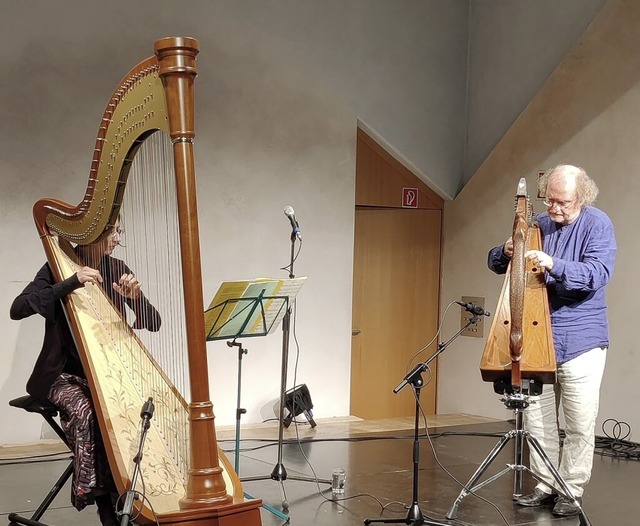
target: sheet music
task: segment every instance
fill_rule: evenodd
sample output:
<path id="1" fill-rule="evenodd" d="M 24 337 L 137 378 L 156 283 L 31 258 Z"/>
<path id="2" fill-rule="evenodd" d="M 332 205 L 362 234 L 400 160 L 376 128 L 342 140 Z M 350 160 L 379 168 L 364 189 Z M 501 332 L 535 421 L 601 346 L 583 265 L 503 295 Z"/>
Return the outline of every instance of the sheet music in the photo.
<path id="1" fill-rule="evenodd" d="M 288 305 L 292 304 L 301 288 L 307 278 L 305 277 L 298 278 L 293 278 L 284 280 L 280 280 L 279 284 L 275 291 L 274 296 L 279 297 L 284 297 L 288 298 L 288 304 L 282 305 L 280 309 L 271 308 L 265 309 L 265 323 L 268 329 L 268 334 L 274 332 L 281 322 L 287 309 Z M 277 299 L 273 299 L 269 301 L 277 303 Z"/>
<path id="2" fill-rule="evenodd" d="M 235 281 L 233 282 L 226 282 L 222 283 L 211 302 L 205 313 L 205 333 L 208 337 L 212 330 L 215 323 L 218 326 L 224 325 L 228 321 L 231 316 L 233 309 L 224 309 L 228 302 L 237 298 L 241 298 L 246 289 L 251 282 L 249 281 Z"/>
<path id="3" fill-rule="evenodd" d="M 234 338 L 240 336 L 257 336 L 271 334 L 280 324 L 290 304 L 295 298 L 307 278 L 282 279 L 262 278 L 250 280 L 223 282 L 214 297 L 205 313 L 205 332 L 208 340 L 228 338 Z"/>

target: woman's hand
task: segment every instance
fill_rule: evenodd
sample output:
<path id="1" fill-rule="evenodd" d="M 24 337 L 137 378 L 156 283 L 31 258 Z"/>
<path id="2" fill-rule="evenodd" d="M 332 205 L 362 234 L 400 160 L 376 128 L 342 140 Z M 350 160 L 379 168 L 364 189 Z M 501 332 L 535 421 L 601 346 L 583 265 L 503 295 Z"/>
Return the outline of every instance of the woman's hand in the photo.
<path id="1" fill-rule="evenodd" d="M 85 266 L 80 269 L 76 274 L 78 279 L 82 285 L 88 282 L 96 284 L 102 283 L 103 279 L 98 270 Z"/>
<path id="2" fill-rule="evenodd" d="M 113 288 L 120 294 L 125 297 L 133 300 L 137 300 L 141 294 L 141 284 L 133 274 L 123 274 L 117 283 L 115 281 L 113 284 Z"/>

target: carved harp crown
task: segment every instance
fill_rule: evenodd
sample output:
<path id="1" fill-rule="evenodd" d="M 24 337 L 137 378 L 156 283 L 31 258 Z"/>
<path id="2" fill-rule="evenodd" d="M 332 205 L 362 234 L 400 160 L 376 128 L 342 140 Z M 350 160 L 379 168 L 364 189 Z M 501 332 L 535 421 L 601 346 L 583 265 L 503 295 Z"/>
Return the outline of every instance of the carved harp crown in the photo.
<path id="1" fill-rule="evenodd" d="M 541 250 L 541 239 L 539 225 L 533 223 L 531 206 L 526 187 L 526 181 L 523 177 L 519 182 L 515 198 L 515 215 L 512 233 L 513 253 L 506 275 L 493 322 L 487 339 L 480 366 L 483 380 L 491 382 L 503 381 L 515 391 L 519 391 L 522 379 L 533 379 L 543 383 L 554 383 L 556 365 L 544 271 L 525 260 L 525 253 L 529 250 Z"/>
<path id="2" fill-rule="evenodd" d="M 104 240 L 112 231 L 123 211 L 128 180 L 137 153 L 152 136 L 168 136 L 172 184 L 176 215 L 179 274 L 161 278 L 181 281 L 181 301 L 186 347 L 175 351 L 185 353 L 188 370 L 189 393 L 180 393 L 153 354 L 109 300 L 100 286 L 88 284 L 65 298 L 65 309 L 90 387 L 111 470 L 120 493 L 130 488 L 139 438 L 139 411 L 149 396 L 155 400 L 155 413 L 147 436 L 141 469 L 145 490 L 138 522 L 168 524 L 261 524 L 258 500 L 245 500 L 239 478 L 217 445 L 212 405 L 209 393 L 193 148 L 194 128 L 194 86 L 198 41 L 192 38 L 169 37 L 154 42 L 155 55 L 134 67 L 115 90 L 105 110 L 99 130 L 84 198 L 76 207 L 51 198 L 40 200 L 34 205 L 34 218 L 55 278 L 61 281 L 75 273 L 80 264 L 72 244 L 87 245 Z"/>

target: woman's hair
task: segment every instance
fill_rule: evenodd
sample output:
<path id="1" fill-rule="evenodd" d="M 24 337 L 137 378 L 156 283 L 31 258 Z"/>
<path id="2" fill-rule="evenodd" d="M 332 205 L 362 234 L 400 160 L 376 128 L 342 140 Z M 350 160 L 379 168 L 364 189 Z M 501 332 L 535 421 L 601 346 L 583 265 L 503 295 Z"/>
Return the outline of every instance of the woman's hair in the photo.
<path id="1" fill-rule="evenodd" d="M 575 166 L 563 164 L 558 164 L 544 173 L 538 181 L 539 195 L 546 196 L 547 187 L 550 182 L 562 176 L 571 176 L 575 177 L 576 189 L 576 196 L 582 207 L 587 206 L 591 206 L 596 200 L 599 190 L 595 182 L 591 179 L 583 168 Z"/>

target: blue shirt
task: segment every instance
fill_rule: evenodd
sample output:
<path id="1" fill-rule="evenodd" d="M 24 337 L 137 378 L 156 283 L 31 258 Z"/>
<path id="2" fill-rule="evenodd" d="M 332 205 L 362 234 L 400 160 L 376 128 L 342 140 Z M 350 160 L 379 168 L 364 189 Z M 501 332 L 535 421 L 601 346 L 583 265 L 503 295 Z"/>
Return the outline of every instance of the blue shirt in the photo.
<path id="1" fill-rule="evenodd" d="M 536 216 L 542 235 L 542 250 L 553 258 L 553 269 L 545 274 L 550 307 L 552 332 L 554 341 L 557 363 L 562 364 L 593 348 L 609 346 L 609 335 L 605 295 L 605 287 L 612 275 L 615 261 L 616 245 L 612 222 L 605 213 L 595 207 L 584 207 L 574 222 L 564 226 L 551 220 L 546 212 Z M 505 273 L 510 260 L 505 256 L 502 245 L 489 251 L 488 268 L 499 274 Z"/>

